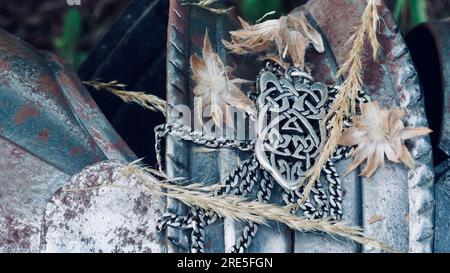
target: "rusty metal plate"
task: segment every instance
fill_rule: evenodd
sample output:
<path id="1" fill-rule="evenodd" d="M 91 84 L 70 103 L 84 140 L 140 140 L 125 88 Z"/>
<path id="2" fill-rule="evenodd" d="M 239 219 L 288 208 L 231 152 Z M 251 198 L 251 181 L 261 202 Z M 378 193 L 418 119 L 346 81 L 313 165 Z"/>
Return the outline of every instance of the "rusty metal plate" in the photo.
<path id="1" fill-rule="evenodd" d="M 109 158 L 132 159 L 134 155 L 123 141 L 111 127 L 71 67 L 55 55 L 35 50 L 19 39 L 1 30 L 0 32 L 0 135 L 27 149 L 68 173 L 73 174 L 79 171 L 88 164 Z"/>
<path id="2" fill-rule="evenodd" d="M 127 162 L 136 158 L 125 143 L 110 125 L 70 66 L 54 55 L 38 51 L 14 36 L 0 30 L 0 211 L 0 252 L 38 252 L 39 248 L 42 219 L 46 203 L 56 190 L 63 185 L 70 176 L 80 171 L 86 166 L 102 160 L 113 159 Z"/>
<path id="3" fill-rule="evenodd" d="M 387 163 L 370 182 L 353 174 L 343 179 L 344 199 L 343 207 L 345 220 L 352 224 L 362 226 L 367 234 L 391 245 L 402 251 L 419 252 L 429 252 L 433 251 L 434 221 L 434 174 L 432 170 L 431 144 L 426 137 L 408 142 L 417 164 L 416 169 L 408 170 L 404 166 Z M 234 13 L 218 16 L 201 9 L 182 5 L 176 0 L 171 0 L 168 29 L 167 98 L 169 105 L 185 104 L 192 106 L 193 100 L 188 59 L 190 55 L 201 51 L 202 38 L 207 28 L 214 48 L 225 62 L 237 68 L 236 75 L 248 79 L 254 79 L 260 68 L 253 58 L 228 55 L 220 41 L 229 38 L 228 31 L 235 29 L 239 26 Z M 375 64 L 367 53 L 364 60 L 365 91 L 384 107 L 402 106 L 408 114 L 407 125 L 413 127 L 427 126 L 420 85 L 406 45 L 387 7 L 382 3 L 379 9 L 383 22 L 380 26 L 379 39 L 383 49 L 379 61 Z M 312 66 L 315 79 L 328 83 L 332 83 L 338 65 L 342 64 L 349 46 L 347 42 L 355 25 L 359 23 L 366 1 L 356 0 L 316 0 L 310 2 L 304 7 L 312 24 L 320 29 L 327 44 L 325 54 L 318 54 L 309 50 L 307 60 Z M 238 160 L 246 158 L 248 154 L 227 149 L 211 150 L 206 153 L 197 146 L 168 137 L 166 158 L 169 175 L 189 177 L 215 184 L 227 176 L 237 165 Z M 368 252 L 375 251 L 346 241 L 338 241 L 324 234 L 293 232 L 282 226 L 273 224 L 268 228 L 258 233 L 249 250 L 255 252 Z M 232 246 L 240 226 L 225 218 L 223 223 L 217 222 L 206 230 L 206 252 L 225 252 Z M 189 236 L 187 232 L 169 228 L 167 235 L 176 243 L 169 246 L 171 252 L 188 250 Z M 171 201 L 168 208 L 181 214 L 187 209 L 176 202 Z M 371 225 L 367 220 L 374 215 L 382 215 L 385 219 Z M 169 109 L 169 123 L 178 117 L 176 111 Z M 337 167 L 341 174 L 348 162 L 341 162 Z"/>

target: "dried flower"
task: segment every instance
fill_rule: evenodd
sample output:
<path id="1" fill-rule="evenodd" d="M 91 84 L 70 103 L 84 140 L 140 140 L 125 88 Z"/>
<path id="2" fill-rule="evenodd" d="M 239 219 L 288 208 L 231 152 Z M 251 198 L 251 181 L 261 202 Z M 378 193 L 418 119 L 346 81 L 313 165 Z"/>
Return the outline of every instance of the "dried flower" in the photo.
<path id="1" fill-rule="evenodd" d="M 230 32 L 232 38 L 232 42 L 223 41 L 224 45 L 233 53 L 240 54 L 251 53 L 265 51 L 271 49 L 275 45 L 280 56 L 285 58 L 288 53 L 295 66 L 299 67 L 303 69 L 305 62 L 305 52 L 310 43 L 320 53 L 324 52 L 324 47 L 322 37 L 308 22 L 303 11 L 295 10 L 288 15 L 280 17 L 279 19 L 268 20 L 252 26 L 239 17 L 243 29 Z"/>
<path id="2" fill-rule="evenodd" d="M 361 105 L 361 115 L 354 118 L 354 126 L 344 132 L 339 142 L 340 145 L 351 146 L 358 145 L 354 153 L 354 160 L 347 169 L 346 174 L 352 171 L 367 159 L 367 164 L 361 175 L 368 177 L 372 176 L 379 166 L 383 164 L 385 155 L 391 161 L 405 163 L 408 167 L 413 168 L 415 162 L 404 143 L 404 140 L 423 135 L 429 134 L 431 130 L 427 128 L 405 128 L 401 118 L 405 115 L 403 110 L 397 108 L 390 110 L 380 109 L 378 102 L 371 102 Z"/>
<path id="3" fill-rule="evenodd" d="M 224 65 L 218 54 L 213 52 L 207 31 L 205 35 L 202 56 L 201 58 L 194 54 L 191 57 L 190 61 L 193 72 L 193 78 L 196 83 L 194 90 L 194 95 L 200 98 L 201 103 L 195 106 L 201 122 L 203 110 L 206 106 L 211 106 L 211 116 L 216 126 L 221 127 L 223 123 L 222 115 L 225 115 L 226 123 L 229 127 L 233 127 L 233 121 L 229 107 L 232 106 L 237 108 L 246 112 L 251 116 L 256 116 L 256 108 L 254 102 L 245 95 L 240 89 L 242 84 L 248 83 L 248 81 L 237 78 L 232 79 L 228 74 L 232 69 Z"/>

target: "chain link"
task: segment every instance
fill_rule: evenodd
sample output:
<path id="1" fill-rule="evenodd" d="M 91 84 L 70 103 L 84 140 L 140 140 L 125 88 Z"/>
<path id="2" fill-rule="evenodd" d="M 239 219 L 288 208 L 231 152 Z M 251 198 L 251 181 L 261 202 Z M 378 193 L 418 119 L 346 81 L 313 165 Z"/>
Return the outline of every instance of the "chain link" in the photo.
<path id="1" fill-rule="evenodd" d="M 237 238 L 236 243 L 230 250 L 231 253 L 241 253 L 245 252 L 245 250 L 249 248 L 259 228 L 259 224 L 252 222 L 248 222 L 244 227 L 240 236 Z M 262 203 L 268 203 L 272 195 L 272 191 L 275 184 L 273 179 L 268 172 L 260 168 L 257 173 L 258 173 L 258 178 L 260 182 L 259 189 L 256 196 L 258 201 Z"/>

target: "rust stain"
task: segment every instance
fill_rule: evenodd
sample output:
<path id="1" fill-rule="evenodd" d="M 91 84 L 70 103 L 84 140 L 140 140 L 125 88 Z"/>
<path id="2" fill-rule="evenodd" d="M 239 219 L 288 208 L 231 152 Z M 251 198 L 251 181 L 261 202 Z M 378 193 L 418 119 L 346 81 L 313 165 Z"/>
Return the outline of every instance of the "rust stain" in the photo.
<path id="1" fill-rule="evenodd" d="M 120 139 L 119 141 L 113 144 L 111 148 L 114 149 L 122 151 L 122 150 L 126 150 L 128 147 L 126 143 L 123 139 Z"/>
<path id="2" fill-rule="evenodd" d="M 43 130 L 38 133 L 38 138 L 43 142 L 48 142 L 50 135 L 48 128 Z"/>
<path id="3" fill-rule="evenodd" d="M 69 150 L 71 151 L 69 152 L 71 157 L 77 156 L 81 151 L 81 149 L 77 147 L 73 147 Z"/>
<path id="4" fill-rule="evenodd" d="M 203 42 L 205 33 L 194 33 L 192 37 L 192 44 L 201 51 L 201 50 L 203 47 Z"/>
<path id="5" fill-rule="evenodd" d="M 34 107 L 29 105 L 26 105 L 22 107 L 16 113 L 14 117 L 14 123 L 18 125 L 25 123 L 28 119 L 35 117 L 36 117 L 39 115 L 39 111 L 35 108 Z"/>
<path id="6" fill-rule="evenodd" d="M 4 217 L 6 228 L 7 229 L 3 231 L 5 235 L 5 239 L 0 239 L 0 245 L 8 245 L 18 247 L 24 249 L 29 249 L 31 245 L 30 239 L 33 232 L 31 227 L 27 225 L 24 225 L 9 215 L 7 215 Z"/>
<path id="7" fill-rule="evenodd" d="M 11 66 L 10 65 L 7 61 L 3 60 L 0 59 L 0 71 L 2 71 L 9 70 Z"/>
<path id="8" fill-rule="evenodd" d="M 33 88 L 38 92 L 42 94 L 47 98 L 56 102 L 61 103 L 64 101 L 64 97 L 60 90 L 60 86 L 59 85 L 56 81 L 54 76 L 50 74 L 43 74 L 45 75 L 41 75 L 37 80 L 36 85 L 37 86 Z"/>
<path id="9" fill-rule="evenodd" d="M 84 86 L 80 81 L 76 80 L 77 76 L 72 73 L 67 69 L 63 68 L 63 70 L 56 76 L 59 82 L 63 88 L 69 90 L 72 97 L 78 102 L 88 106 L 91 108 L 96 108 L 97 105 L 87 91 Z M 86 108 L 79 108 L 78 111 L 81 112 L 86 112 L 81 114 L 87 115 L 85 119 L 90 119 L 90 114 Z"/>

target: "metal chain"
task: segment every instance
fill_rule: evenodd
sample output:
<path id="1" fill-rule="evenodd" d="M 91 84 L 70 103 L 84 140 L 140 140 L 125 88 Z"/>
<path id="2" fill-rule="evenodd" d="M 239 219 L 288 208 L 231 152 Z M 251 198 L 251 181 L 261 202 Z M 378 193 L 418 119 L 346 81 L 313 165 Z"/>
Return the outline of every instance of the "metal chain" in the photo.
<path id="1" fill-rule="evenodd" d="M 249 151 L 253 150 L 256 140 L 237 140 L 225 137 L 220 138 L 216 138 L 212 136 L 203 135 L 202 133 L 197 131 L 193 131 L 190 127 L 179 124 L 163 124 L 155 127 L 155 135 L 157 136 L 157 140 L 167 136 L 168 134 L 186 141 L 189 141 L 199 145 L 205 146 L 209 148 L 233 148 L 238 149 L 242 151 Z M 154 147 L 159 149 L 156 151 L 161 151 L 161 145 L 157 142 Z"/>
<path id="2" fill-rule="evenodd" d="M 342 207 L 342 199 L 343 201 L 342 195 L 341 180 L 336 168 L 335 169 L 334 163 L 330 160 L 328 160 L 323 170 L 328 183 L 328 187 L 330 195 L 329 196 L 329 203 L 330 207 L 329 209 L 331 218 L 336 221 L 341 219 L 343 214 Z"/>
<path id="3" fill-rule="evenodd" d="M 259 224 L 252 222 L 248 222 L 244 227 L 240 236 L 237 238 L 236 243 L 230 250 L 231 253 L 244 253 L 250 246 L 258 230 Z M 274 188 L 274 183 L 273 179 L 269 173 L 263 169 L 260 168 L 258 171 L 258 177 L 260 181 L 260 185 L 257 194 L 257 200 L 260 202 L 265 203 L 269 202 L 272 194 L 273 186 Z"/>
<path id="4" fill-rule="evenodd" d="M 166 124 L 161 124 L 163 125 L 159 125 L 154 128 L 155 136 L 155 148 L 157 164 L 157 169 L 161 172 L 163 172 L 162 159 L 162 147 L 161 143 L 163 138 L 166 137 L 169 132 L 169 128 L 171 128 Z"/>
<path id="5" fill-rule="evenodd" d="M 254 155 L 251 158 L 244 161 L 233 171 L 231 175 L 227 176 L 222 182 L 222 186 L 216 193 L 217 196 L 231 194 L 244 196 L 251 191 L 255 183 L 255 179 L 256 177 L 255 173 L 259 165 L 259 163 Z"/>
<path id="6" fill-rule="evenodd" d="M 191 219 L 192 226 L 191 237 L 191 253 L 204 253 L 205 228 L 207 224 L 207 220 L 205 219 L 205 215 L 204 210 L 197 207 L 193 207 L 191 210 L 193 214 L 192 218 Z"/>
<path id="7" fill-rule="evenodd" d="M 313 198 L 316 205 L 316 208 L 318 212 L 317 214 L 317 218 L 327 218 L 329 214 L 329 209 L 327 205 L 328 199 L 328 197 L 326 193 L 320 180 L 321 179 L 319 179 L 311 190 L 313 194 Z"/>
<path id="8" fill-rule="evenodd" d="M 311 202 L 311 198 L 307 198 L 306 202 L 302 203 L 304 186 L 303 187 L 295 191 L 284 192 L 283 199 L 286 205 L 297 205 L 302 210 L 304 218 L 312 219 L 326 218 L 330 216 L 333 220 L 338 220 L 342 218 L 342 196 L 341 181 L 338 173 L 331 160 L 328 160 L 322 172 L 326 177 L 328 184 L 328 196 L 325 192 L 320 179 L 316 182 L 311 192 L 315 205 Z M 295 213 L 296 208 L 291 212 Z"/>
<path id="9" fill-rule="evenodd" d="M 316 219 L 321 218 L 321 211 L 315 207 L 311 200 L 316 200 L 322 198 L 316 193 L 321 192 L 317 188 L 317 181 L 314 186 L 315 190 L 310 191 L 314 198 L 308 198 L 305 202 L 301 202 L 303 199 L 304 186 L 294 191 L 285 191 L 282 196 L 283 201 L 287 205 L 294 205 L 298 206 L 298 208 L 292 209 L 291 213 L 295 214 L 298 209 L 302 211 L 303 216 L 308 219 Z"/>
<path id="10" fill-rule="evenodd" d="M 162 217 L 158 221 L 157 226 L 156 226 L 158 231 L 160 231 L 164 230 L 169 226 L 176 228 L 183 229 L 189 229 L 190 227 L 189 223 L 190 215 L 180 216 L 176 214 L 171 212 L 166 212 L 168 213 L 164 213 Z"/>
<path id="11" fill-rule="evenodd" d="M 166 213 L 158 222 L 157 227 L 159 231 L 165 230 L 168 226 L 183 229 L 192 229 L 191 236 L 191 252 L 203 252 L 205 227 L 215 222 L 218 216 L 215 212 L 209 212 L 203 209 L 196 207 L 191 207 L 187 215 L 185 216 L 179 216 L 174 213 Z M 215 194 L 216 196 L 233 194 L 234 195 L 240 195 L 244 196 L 251 192 L 256 181 L 256 171 L 258 164 L 257 159 L 253 157 L 244 161 L 243 161 L 241 165 L 229 176 L 223 181 L 223 186 Z"/>
<path id="12" fill-rule="evenodd" d="M 247 160 L 246 160 L 229 176 L 223 181 L 223 186 L 215 194 L 216 196 L 225 195 L 239 195 L 244 196 L 251 192 L 256 181 L 256 171 L 259 165 L 259 164 L 254 156 Z M 193 229 L 191 233 L 191 253 L 204 253 L 204 243 L 205 227 L 215 222 L 218 216 L 215 212 L 209 212 L 203 209 L 195 207 L 192 210 L 193 217 L 191 219 Z"/>

